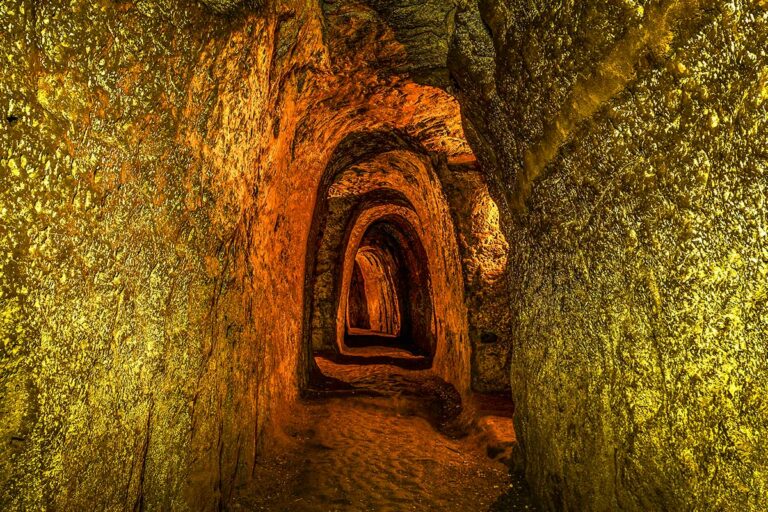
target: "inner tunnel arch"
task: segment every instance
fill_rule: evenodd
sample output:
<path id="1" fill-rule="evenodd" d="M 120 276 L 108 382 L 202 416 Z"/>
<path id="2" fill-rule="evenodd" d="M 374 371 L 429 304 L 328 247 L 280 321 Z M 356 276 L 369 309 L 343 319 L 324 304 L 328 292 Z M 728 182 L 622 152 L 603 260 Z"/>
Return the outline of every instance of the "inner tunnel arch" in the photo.
<path id="1" fill-rule="evenodd" d="M 399 263 L 391 253 L 378 247 L 370 246 L 359 248 L 352 264 L 354 269 L 350 286 L 346 293 L 348 300 L 345 314 L 346 336 L 372 335 L 396 339 L 401 335 L 404 317 L 402 310 L 404 306 L 404 295 L 399 284 Z"/>
<path id="2" fill-rule="evenodd" d="M 344 283 L 344 262 L 354 260 L 344 257 L 350 246 L 350 233 L 365 211 L 378 207 L 401 207 L 411 211 L 403 216 L 411 221 L 401 224 L 401 240 L 419 240 L 418 244 L 407 242 L 408 252 L 421 255 L 422 266 L 430 276 L 429 295 L 431 305 L 423 307 L 429 314 L 420 316 L 422 326 L 414 329 L 423 333 L 422 352 L 429 355 L 435 372 L 463 392 L 469 390 L 470 351 L 462 272 L 457 236 L 441 179 L 436 166 L 446 166 L 446 155 L 428 150 L 416 139 L 398 131 L 385 129 L 380 131 L 355 133 L 347 136 L 334 149 L 319 182 L 307 244 L 304 295 L 304 327 L 302 333 L 302 356 L 306 387 L 319 372 L 313 361 L 314 354 L 339 353 L 343 348 L 346 308 L 339 307 L 342 302 L 346 305 L 349 282 Z M 369 225 L 377 218 L 368 218 Z M 354 267 L 350 267 L 349 280 Z"/>
<path id="3" fill-rule="evenodd" d="M 336 323 L 336 347 L 341 352 L 348 346 L 349 334 L 346 323 L 349 297 L 356 256 L 361 250 L 370 252 L 372 246 L 376 249 L 389 244 L 389 249 L 400 252 L 394 256 L 401 259 L 398 263 L 401 271 L 395 288 L 399 289 L 402 321 L 397 344 L 431 359 L 436 352 L 438 320 L 435 311 L 431 269 L 436 263 L 430 260 L 422 242 L 424 230 L 415 212 L 407 207 L 394 205 L 379 205 L 366 210 L 358 217 L 349 234 L 342 260 L 343 271 L 336 299 L 337 306 Z"/>

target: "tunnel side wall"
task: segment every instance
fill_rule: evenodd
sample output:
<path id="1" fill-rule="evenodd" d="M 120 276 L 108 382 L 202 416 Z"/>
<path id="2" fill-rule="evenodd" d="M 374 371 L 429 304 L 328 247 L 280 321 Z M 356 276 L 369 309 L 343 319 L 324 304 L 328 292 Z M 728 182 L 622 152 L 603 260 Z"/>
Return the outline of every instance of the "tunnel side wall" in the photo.
<path id="1" fill-rule="evenodd" d="M 510 281 L 515 329 L 511 379 L 521 457 L 528 478 L 545 508 L 561 510 L 763 510 L 768 508 L 768 369 L 767 236 L 768 152 L 768 15 L 766 2 L 610 1 L 563 3 L 482 1 L 458 15 L 451 64 L 468 136 L 492 180 L 510 245 Z"/>
<path id="2" fill-rule="evenodd" d="M 467 165 L 437 166 L 449 204 L 461 255 L 469 336 L 472 352 L 472 390 L 479 392 L 509 394 L 509 366 L 513 345 L 513 311 L 510 305 L 509 279 L 513 272 L 508 266 L 508 255 L 509 247 L 499 223 L 499 213 L 476 162 Z"/>
<path id="3" fill-rule="evenodd" d="M 264 157 L 264 139 L 273 133 L 268 110 L 269 77 L 280 77 L 272 18 L 245 14 L 237 21 L 217 17 L 194 2 L 40 2 L 13 0 L 0 4 L 2 70 L 0 74 L 1 129 L 0 223 L 0 507 L 4 510 L 86 510 L 105 509 L 204 510 L 220 508 L 237 482 L 249 476 L 268 417 L 295 393 L 300 301 L 288 292 L 282 305 L 270 300 L 282 285 L 257 251 L 274 249 L 252 232 L 259 175 L 254 164 Z M 290 327 L 276 334 L 273 326 L 283 321 Z M 264 378 L 279 373 L 280 387 Z M 276 219 L 262 216 L 272 232 Z M 295 354 L 278 360 L 275 353 Z"/>

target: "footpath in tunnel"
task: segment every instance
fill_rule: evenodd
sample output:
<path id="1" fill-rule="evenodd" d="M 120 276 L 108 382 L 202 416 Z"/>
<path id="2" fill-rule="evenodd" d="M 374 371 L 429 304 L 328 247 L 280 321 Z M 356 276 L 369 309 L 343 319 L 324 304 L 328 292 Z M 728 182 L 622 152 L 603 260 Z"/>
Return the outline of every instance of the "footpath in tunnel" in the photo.
<path id="1" fill-rule="evenodd" d="M 316 363 L 327 379 L 322 389 L 315 389 L 300 403 L 293 422 L 286 430 L 290 447 L 278 458 L 264 462 L 257 467 L 256 484 L 241 490 L 234 502 L 233 510 L 286 511 L 463 511 L 534 510 L 524 483 L 509 470 L 509 457 L 514 438 L 509 402 L 493 396 L 480 397 L 468 408 L 462 408 L 458 392 L 427 369 L 419 369 L 421 357 L 399 348 L 370 346 L 362 348 L 348 348 L 341 357 L 317 356 Z"/>

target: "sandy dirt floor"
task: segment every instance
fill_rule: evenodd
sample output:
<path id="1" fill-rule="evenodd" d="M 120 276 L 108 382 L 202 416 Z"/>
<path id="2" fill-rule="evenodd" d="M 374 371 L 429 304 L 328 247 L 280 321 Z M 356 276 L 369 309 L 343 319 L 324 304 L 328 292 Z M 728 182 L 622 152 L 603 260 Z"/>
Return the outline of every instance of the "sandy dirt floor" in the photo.
<path id="1" fill-rule="evenodd" d="M 289 448 L 280 457 L 263 461 L 257 469 L 255 484 L 238 492 L 232 508 L 236 510 L 276 511 L 461 511 L 532 510 L 522 482 L 511 477 L 501 455 L 503 447 L 490 449 L 484 441 L 487 437 L 468 427 L 466 409 L 463 415 L 457 392 L 426 370 L 406 369 L 390 364 L 342 364 L 318 357 L 317 364 L 330 381 L 329 387 L 302 401 L 286 429 Z M 411 359 L 407 354 L 358 352 L 355 356 L 372 361 L 385 360 L 389 357 Z M 512 421 L 495 416 L 486 418 L 488 426 Z"/>

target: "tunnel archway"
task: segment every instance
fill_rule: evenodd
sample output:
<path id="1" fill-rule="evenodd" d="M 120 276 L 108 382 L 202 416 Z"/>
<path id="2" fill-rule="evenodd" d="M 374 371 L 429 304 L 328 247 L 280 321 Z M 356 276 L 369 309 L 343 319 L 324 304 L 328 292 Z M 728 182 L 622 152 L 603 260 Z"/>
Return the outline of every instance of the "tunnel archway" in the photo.
<path id="1" fill-rule="evenodd" d="M 364 274 L 363 268 L 366 267 L 357 257 L 354 266 L 352 280 L 348 294 L 348 304 L 346 318 L 348 331 L 357 330 L 372 330 L 371 318 L 368 294 L 372 292 L 369 291 L 371 276 Z"/>
<path id="2" fill-rule="evenodd" d="M 398 131 L 381 130 L 377 132 L 355 133 L 342 140 L 332 153 L 319 184 L 307 246 L 305 285 L 304 359 L 309 379 L 300 378 L 309 385 L 324 382 L 314 361 L 316 356 L 336 358 L 344 353 L 348 294 L 353 274 L 356 251 L 367 228 L 381 218 L 401 212 L 396 237 L 403 248 L 401 260 L 412 259 L 409 269 L 421 269 L 421 274 L 430 278 L 420 287 L 422 298 L 409 299 L 415 292 L 400 291 L 399 297 L 408 297 L 403 303 L 422 305 L 400 308 L 403 330 L 397 338 L 419 344 L 410 348 L 427 358 L 434 371 L 464 393 L 469 392 L 471 356 L 459 242 L 441 176 L 448 172 L 446 157 L 424 147 L 422 142 Z"/>
<path id="3" fill-rule="evenodd" d="M 434 326 L 437 322 L 433 300 L 431 279 L 427 254 L 410 215 L 406 207 L 376 218 L 374 213 L 363 217 L 363 224 L 353 231 L 345 253 L 337 322 L 337 342 L 341 351 L 349 347 L 377 345 L 398 347 L 430 359 L 434 356 L 436 339 Z M 368 299 L 369 329 L 356 329 L 349 323 L 351 300 L 360 292 L 354 289 L 356 268 L 370 269 L 367 274 L 374 280 Z M 358 239 L 358 235 L 362 230 L 364 235 Z"/>
<path id="4" fill-rule="evenodd" d="M 426 357 L 430 362 L 436 353 L 439 320 L 436 314 L 435 298 L 432 281 L 433 270 L 439 263 L 429 256 L 423 242 L 427 232 L 415 211 L 407 205 L 389 204 L 376 204 L 361 211 L 351 222 L 343 245 L 344 249 L 340 257 L 340 274 L 334 301 L 336 306 L 335 323 L 335 348 L 340 354 L 352 346 L 379 344 L 396 346 Z M 348 335 L 346 322 L 349 296 L 357 256 L 361 250 L 365 253 L 389 254 L 393 265 L 399 272 L 393 283 L 405 307 L 401 307 L 402 331 L 398 337 L 393 337 L 388 343 L 380 337 L 372 343 Z"/>
<path id="5" fill-rule="evenodd" d="M 402 291 L 399 285 L 399 276 L 400 270 L 397 262 L 390 253 L 377 247 L 361 247 L 355 257 L 353 277 L 347 294 L 348 298 L 346 316 L 346 336 L 372 335 L 395 338 L 401 334 L 401 323 Z"/>

